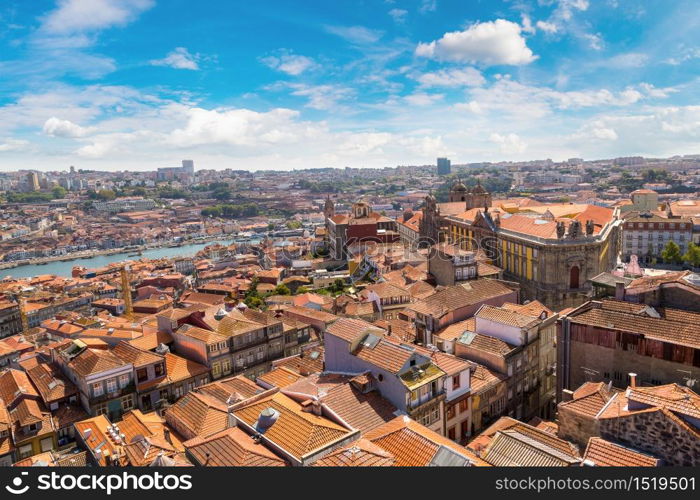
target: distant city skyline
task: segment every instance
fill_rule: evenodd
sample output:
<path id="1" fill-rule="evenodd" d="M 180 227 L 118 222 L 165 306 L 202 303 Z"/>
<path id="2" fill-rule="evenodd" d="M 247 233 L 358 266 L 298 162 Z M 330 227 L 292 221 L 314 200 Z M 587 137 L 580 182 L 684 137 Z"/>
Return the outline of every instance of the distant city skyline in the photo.
<path id="1" fill-rule="evenodd" d="M 455 166 L 463 163 L 632 156 L 661 157 L 699 153 L 700 117 L 700 14 L 697 2 L 553 0 L 466 2 L 455 0 L 364 0 L 357 2 L 297 2 L 270 0 L 253 4 L 210 0 L 194 4 L 183 0 L 47 0 L 31 2 L 11 0 L 0 7 L 0 172 L 28 169 L 59 171 L 68 169 L 145 170 L 178 166 L 182 158 L 193 158 L 198 169 L 276 170 L 333 167 L 386 167 L 435 164 L 437 157 L 449 157 Z"/>

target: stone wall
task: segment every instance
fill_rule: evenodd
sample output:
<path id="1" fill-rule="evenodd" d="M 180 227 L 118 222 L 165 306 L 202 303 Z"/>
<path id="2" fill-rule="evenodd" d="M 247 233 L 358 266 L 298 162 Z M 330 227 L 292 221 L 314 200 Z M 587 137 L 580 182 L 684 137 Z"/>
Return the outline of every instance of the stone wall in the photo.
<path id="1" fill-rule="evenodd" d="M 656 456 L 664 461 L 664 465 L 679 466 L 700 466 L 700 436 L 696 433 L 677 422 L 663 411 L 659 411 L 638 413 L 612 419 L 604 419 L 600 421 L 600 436 L 604 438 Z"/>
<path id="2" fill-rule="evenodd" d="M 559 405 L 558 410 L 558 437 L 576 443 L 584 451 L 590 437 L 595 437 L 600 436 L 599 423 L 594 417 L 586 416 L 568 409 L 564 406 Z"/>

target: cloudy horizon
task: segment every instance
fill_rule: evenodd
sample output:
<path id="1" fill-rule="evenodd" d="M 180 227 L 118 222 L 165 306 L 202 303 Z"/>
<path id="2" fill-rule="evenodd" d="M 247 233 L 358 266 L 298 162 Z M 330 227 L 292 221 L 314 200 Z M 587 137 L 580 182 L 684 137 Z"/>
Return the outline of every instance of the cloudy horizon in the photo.
<path id="1" fill-rule="evenodd" d="M 458 0 L 369 0 L 325 3 L 272 0 L 250 4 L 241 2 L 165 0 L 12 0 L 0 6 L 0 171 L 25 169 L 64 170 L 70 167 L 106 170 L 147 170 L 178 164 L 181 158 L 193 158 L 198 168 L 250 170 L 361 167 L 434 164 L 436 156 L 448 156 L 456 163 L 629 156 L 662 157 L 700 153 L 700 18 L 696 1 L 520 0 L 466 3 Z"/>

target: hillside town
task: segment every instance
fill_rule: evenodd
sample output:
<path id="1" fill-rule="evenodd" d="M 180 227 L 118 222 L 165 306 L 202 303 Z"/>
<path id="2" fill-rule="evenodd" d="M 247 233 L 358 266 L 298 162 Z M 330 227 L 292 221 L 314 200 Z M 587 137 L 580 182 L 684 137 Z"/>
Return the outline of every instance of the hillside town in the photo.
<path id="1" fill-rule="evenodd" d="M 442 157 L 434 165 L 282 171 L 204 170 L 190 160 L 155 171 L 21 171 L 0 174 L 0 464 L 7 466 L 278 466 L 346 467 L 437 466 L 519 467 L 700 466 L 700 155 L 676 157 L 454 164 Z"/>

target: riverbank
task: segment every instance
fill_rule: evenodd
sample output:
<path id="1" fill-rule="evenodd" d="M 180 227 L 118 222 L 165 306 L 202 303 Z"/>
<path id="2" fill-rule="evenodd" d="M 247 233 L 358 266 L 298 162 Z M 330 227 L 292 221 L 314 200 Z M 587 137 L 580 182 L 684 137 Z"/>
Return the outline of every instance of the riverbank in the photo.
<path id="1" fill-rule="evenodd" d="M 132 249 L 118 253 L 114 253 L 110 250 L 108 255 L 92 255 L 87 257 L 56 261 L 40 264 L 24 265 L 3 270 L 0 268 L 0 279 L 9 276 L 16 278 L 23 278 L 41 275 L 54 275 L 66 277 L 70 277 L 74 266 L 80 266 L 93 269 L 103 267 L 110 264 L 127 260 L 172 258 L 181 257 L 192 257 L 206 246 L 217 243 L 224 245 L 229 245 L 236 240 L 207 238 L 202 240 L 184 242 L 183 246 L 162 246 L 146 249 L 139 255 L 135 256 L 136 250 Z"/>
<path id="2" fill-rule="evenodd" d="M 184 247 L 202 243 L 209 243 L 222 241 L 222 235 L 213 236 L 178 242 L 171 241 L 160 244 L 155 244 L 99 250 L 88 250 L 57 256 L 29 259 L 0 263 L 0 270 L 12 269 L 25 266 L 30 266 L 45 265 L 51 263 L 72 261 L 80 259 L 89 259 L 101 256 L 107 256 L 127 253 L 134 256 L 134 258 L 139 258 L 143 252 L 160 249 Z"/>

